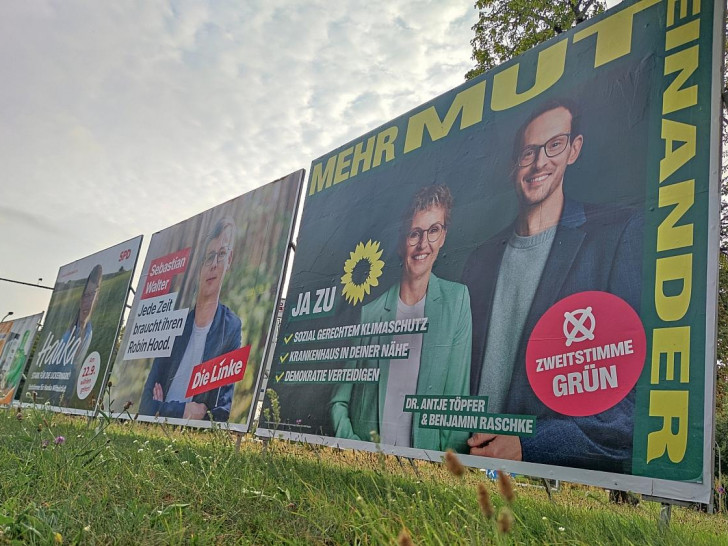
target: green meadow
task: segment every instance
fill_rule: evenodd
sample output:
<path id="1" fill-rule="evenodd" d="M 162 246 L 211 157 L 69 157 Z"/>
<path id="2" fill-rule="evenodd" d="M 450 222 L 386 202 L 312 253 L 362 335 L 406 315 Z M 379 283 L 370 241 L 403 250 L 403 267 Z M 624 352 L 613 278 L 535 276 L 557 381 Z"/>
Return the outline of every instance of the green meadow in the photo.
<path id="1" fill-rule="evenodd" d="M 458 478 L 443 464 L 405 461 L 375 453 L 362 453 L 277 441 L 264 444 L 250 435 L 240 438 L 222 429 L 203 430 L 126 421 L 111 421 L 102 416 L 94 420 L 51 413 L 41 407 L 0 410 L 0 544 L 398 544 L 707 544 L 728 544 L 728 518 L 723 514 L 710 515 L 693 509 L 674 507 L 668 529 L 658 525 L 660 505 L 645 501 L 636 506 L 611 504 L 604 489 L 564 484 L 550 495 L 537 482 L 519 478 L 513 486 L 515 500 L 509 504 L 497 484 L 478 471 L 467 470 Z M 483 483 L 495 513 L 492 518 L 485 516 L 476 491 Z"/>

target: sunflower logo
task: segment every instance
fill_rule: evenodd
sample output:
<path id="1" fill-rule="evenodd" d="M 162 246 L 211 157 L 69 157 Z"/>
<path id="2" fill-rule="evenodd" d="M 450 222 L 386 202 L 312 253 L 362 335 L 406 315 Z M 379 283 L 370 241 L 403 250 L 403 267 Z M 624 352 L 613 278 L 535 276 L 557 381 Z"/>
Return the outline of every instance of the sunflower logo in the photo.
<path id="1" fill-rule="evenodd" d="M 344 264 L 344 274 L 341 278 L 341 283 L 345 285 L 341 293 L 352 306 L 362 302 L 365 294 L 370 294 L 371 287 L 379 285 L 378 279 L 381 275 L 385 263 L 380 259 L 382 252 L 379 242 L 369 240 L 366 244 L 359 242 L 354 251 L 350 253 L 350 257 Z"/>

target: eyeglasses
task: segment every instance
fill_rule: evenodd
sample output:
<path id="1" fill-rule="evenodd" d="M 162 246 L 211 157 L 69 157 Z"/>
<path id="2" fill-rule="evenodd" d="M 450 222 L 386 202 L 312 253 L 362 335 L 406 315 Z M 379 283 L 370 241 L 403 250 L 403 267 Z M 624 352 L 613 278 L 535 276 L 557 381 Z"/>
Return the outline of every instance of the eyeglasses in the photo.
<path id="1" fill-rule="evenodd" d="M 213 263 L 213 262 L 217 261 L 217 263 L 224 263 L 228 255 L 228 249 L 224 248 L 217 252 L 212 251 L 207 254 L 203 262 L 205 266 L 210 267 Z"/>
<path id="2" fill-rule="evenodd" d="M 532 145 L 524 147 L 518 156 L 518 167 L 528 167 L 535 162 L 542 147 L 546 156 L 550 158 L 558 155 L 564 152 L 568 145 L 570 140 L 570 133 L 565 133 L 554 136 L 544 144 L 540 145 Z"/>
<path id="3" fill-rule="evenodd" d="M 427 233 L 427 239 L 430 243 L 434 243 L 441 237 L 442 233 L 446 230 L 446 226 L 443 224 L 438 222 L 431 225 L 426 231 L 419 228 L 414 228 L 407 234 L 406 238 L 408 246 L 414 246 L 419 244 L 424 234 Z"/>

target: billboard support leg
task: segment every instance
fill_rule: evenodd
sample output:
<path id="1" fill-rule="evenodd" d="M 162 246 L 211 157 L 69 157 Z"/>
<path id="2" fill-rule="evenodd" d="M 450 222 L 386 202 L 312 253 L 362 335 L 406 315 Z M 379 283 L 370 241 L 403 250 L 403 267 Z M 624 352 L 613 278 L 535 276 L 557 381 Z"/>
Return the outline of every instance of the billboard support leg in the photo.
<path id="1" fill-rule="evenodd" d="M 660 517 L 659 518 L 658 527 L 665 530 L 669 527 L 671 516 L 671 510 L 672 504 L 664 502 L 661 505 Z"/>
<path id="2" fill-rule="evenodd" d="M 417 467 L 413 458 L 408 458 L 409 462 L 412 467 L 415 474 L 420 480 L 422 477 Z"/>
<path id="3" fill-rule="evenodd" d="M 551 485 L 549 480 L 545 478 L 542 478 L 542 481 L 547 494 L 548 498 L 550 502 L 553 502 Z"/>
<path id="4" fill-rule="evenodd" d="M 242 434 L 237 434 L 236 442 L 235 447 L 235 452 L 238 453 L 240 452 L 241 443 L 242 439 Z"/>

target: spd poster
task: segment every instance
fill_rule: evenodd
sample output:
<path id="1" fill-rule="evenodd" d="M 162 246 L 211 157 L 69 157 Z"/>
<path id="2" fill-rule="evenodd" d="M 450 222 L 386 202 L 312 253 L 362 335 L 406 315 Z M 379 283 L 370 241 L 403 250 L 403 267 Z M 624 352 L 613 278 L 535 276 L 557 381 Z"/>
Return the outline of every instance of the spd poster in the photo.
<path id="1" fill-rule="evenodd" d="M 60 268 L 38 344 L 23 389 L 22 403 L 29 402 L 29 397 L 39 404 L 45 404 L 68 413 L 89 413 L 93 411 L 103 389 L 104 380 L 117 340 L 119 329 L 142 240 L 139 236 L 73 262 Z"/>

